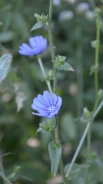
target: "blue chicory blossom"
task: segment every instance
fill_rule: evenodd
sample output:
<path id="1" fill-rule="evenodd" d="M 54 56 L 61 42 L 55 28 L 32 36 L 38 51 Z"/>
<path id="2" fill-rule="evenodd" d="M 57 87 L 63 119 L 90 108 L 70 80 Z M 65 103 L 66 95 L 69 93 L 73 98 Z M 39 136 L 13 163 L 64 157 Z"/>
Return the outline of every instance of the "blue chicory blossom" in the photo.
<path id="1" fill-rule="evenodd" d="M 46 49 L 47 44 L 47 40 L 41 36 L 34 36 L 36 37 L 31 37 L 29 40 L 30 47 L 28 44 L 24 43 L 19 47 L 19 53 L 26 56 L 32 56 L 40 54 Z"/>
<path id="2" fill-rule="evenodd" d="M 31 107 L 33 110 L 37 110 L 38 112 L 39 113 L 35 113 L 33 112 L 32 114 L 39 116 L 50 118 L 52 118 L 57 114 L 58 114 L 59 111 L 62 104 L 62 98 L 53 93 L 50 96 L 50 93 L 48 91 L 44 91 L 43 95 L 39 94 L 35 99 L 34 97 L 33 104 L 32 103 Z"/>

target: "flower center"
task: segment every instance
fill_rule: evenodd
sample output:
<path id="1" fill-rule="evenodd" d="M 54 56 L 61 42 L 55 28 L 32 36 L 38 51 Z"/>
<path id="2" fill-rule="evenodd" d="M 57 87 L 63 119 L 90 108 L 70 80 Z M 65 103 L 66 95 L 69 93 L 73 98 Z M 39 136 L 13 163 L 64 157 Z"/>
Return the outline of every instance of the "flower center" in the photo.
<path id="1" fill-rule="evenodd" d="M 51 106 L 47 109 L 50 111 L 54 111 L 55 109 L 55 107 L 53 106 Z"/>

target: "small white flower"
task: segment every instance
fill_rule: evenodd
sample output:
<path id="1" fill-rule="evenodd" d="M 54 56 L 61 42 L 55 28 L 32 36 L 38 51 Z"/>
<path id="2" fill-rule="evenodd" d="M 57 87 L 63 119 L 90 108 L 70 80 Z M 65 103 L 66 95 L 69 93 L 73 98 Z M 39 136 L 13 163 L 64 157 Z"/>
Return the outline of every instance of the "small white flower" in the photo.
<path id="1" fill-rule="evenodd" d="M 73 12 L 71 11 L 67 11 L 65 10 L 61 12 L 58 19 L 60 21 L 66 21 L 71 20 L 74 16 Z"/>

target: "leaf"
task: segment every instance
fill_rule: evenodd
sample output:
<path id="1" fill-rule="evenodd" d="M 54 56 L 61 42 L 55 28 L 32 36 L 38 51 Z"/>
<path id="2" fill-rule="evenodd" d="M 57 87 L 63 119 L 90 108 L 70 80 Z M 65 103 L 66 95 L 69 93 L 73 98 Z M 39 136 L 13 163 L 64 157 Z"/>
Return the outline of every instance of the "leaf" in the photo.
<path id="1" fill-rule="evenodd" d="M 70 64 L 66 62 L 65 61 L 63 65 L 56 65 L 56 67 L 59 71 L 60 70 L 73 71 L 75 70 L 70 66 L 72 65 L 68 65 Z"/>
<path id="2" fill-rule="evenodd" d="M 86 165 L 82 164 L 84 165 L 74 164 L 70 173 L 70 177 L 73 178 L 75 178 L 80 171 L 81 169 L 85 169 L 90 166 Z M 65 173 L 67 173 L 68 169 L 70 165 L 71 164 L 67 164 L 64 169 Z"/>
<path id="3" fill-rule="evenodd" d="M 45 24 L 41 22 L 37 22 L 31 29 L 30 32 L 37 29 L 42 27 L 42 26 Z"/>
<path id="4" fill-rule="evenodd" d="M 7 53 L 3 55 L 0 59 L 0 83 L 4 80 L 8 73 L 10 69 L 12 60 L 12 55 L 9 53 Z"/>
<path id="5" fill-rule="evenodd" d="M 64 133 L 65 136 L 65 133 L 67 137 L 68 135 L 68 138 L 72 140 L 76 139 L 77 134 L 77 130 L 76 125 L 71 114 L 67 113 L 65 114 L 64 114 L 61 120 L 62 124 L 61 122 L 62 129 Z"/>
<path id="6" fill-rule="evenodd" d="M 53 141 L 49 143 L 48 148 L 51 162 L 51 173 L 55 176 L 58 170 L 60 160 L 62 151 L 62 147 L 61 146 L 57 147 L 55 145 L 54 141 Z"/>
<path id="7" fill-rule="evenodd" d="M 8 32 L 4 32 L 0 33 L 0 42 L 2 43 L 3 42 L 7 42 L 11 40 L 12 40 L 12 39 L 14 35 L 13 31 L 6 31 Z"/>
<path id="8" fill-rule="evenodd" d="M 36 132 L 37 133 L 43 131 L 42 127 L 39 127 Z"/>

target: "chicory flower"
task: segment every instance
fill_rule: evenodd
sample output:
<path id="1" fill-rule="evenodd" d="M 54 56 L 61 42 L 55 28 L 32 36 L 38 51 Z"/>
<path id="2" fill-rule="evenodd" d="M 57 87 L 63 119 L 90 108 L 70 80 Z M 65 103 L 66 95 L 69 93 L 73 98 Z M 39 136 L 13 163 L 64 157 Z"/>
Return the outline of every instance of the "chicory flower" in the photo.
<path id="1" fill-rule="evenodd" d="M 34 36 L 36 37 L 31 37 L 29 40 L 29 44 L 31 45 L 29 45 L 25 43 L 22 44 L 19 48 L 19 53 L 26 56 L 32 56 L 40 54 L 46 49 L 47 44 L 47 40 L 41 36 Z"/>
<path id="2" fill-rule="evenodd" d="M 39 94 L 35 99 L 34 97 L 33 104 L 31 106 L 32 109 L 38 111 L 38 113 L 34 113 L 34 111 L 32 114 L 39 116 L 50 118 L 52 118 L 57 114 L 58 114 L 59 111 L 62 104 L 62 98 L 53 93 L 50 95 L 51 94 L 47 91 L 44 91 L 43 95 Z"/>

